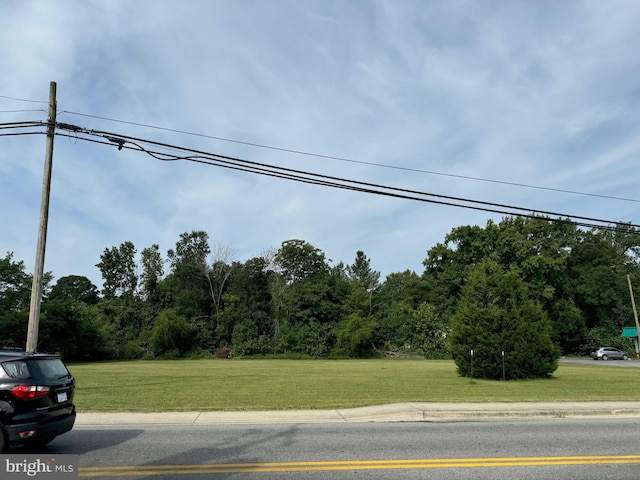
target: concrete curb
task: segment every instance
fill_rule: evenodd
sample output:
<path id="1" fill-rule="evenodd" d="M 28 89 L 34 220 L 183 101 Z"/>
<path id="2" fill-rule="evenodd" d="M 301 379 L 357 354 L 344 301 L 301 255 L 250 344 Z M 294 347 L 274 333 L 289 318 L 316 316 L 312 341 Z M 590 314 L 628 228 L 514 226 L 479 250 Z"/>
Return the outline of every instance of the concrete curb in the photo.
<path id="1" fill-rule="evenodd" d="M 133 425 L 139 426 L 150 425 L 210 425 L 253 424 L 350 423 L 375 422 L 425 422 L 498 420 L 532 418 L 546 418 L 615 417 L 640 418 L 640 402 L 574 402 L 552 403 L 445 403 L 412 402 L 346 409 L 326 410 L 241 411 L 187 412 L 163 412 L 147 413 L 125 412 L 112 413 L 108 412 L 78 412 L 76 427 L 107 427 Z"/>

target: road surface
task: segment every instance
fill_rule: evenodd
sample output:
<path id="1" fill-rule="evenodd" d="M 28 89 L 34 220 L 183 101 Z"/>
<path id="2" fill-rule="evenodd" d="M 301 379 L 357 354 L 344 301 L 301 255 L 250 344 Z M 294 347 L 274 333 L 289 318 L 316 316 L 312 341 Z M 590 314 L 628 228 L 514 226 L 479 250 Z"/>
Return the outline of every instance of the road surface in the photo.
<path id="1" fill-rule="evenodd" d="M 640 418 L 620 418 L 616 419 L 558 419 L 534 420 L 329 424 L 211 425 L 79 427 L 55 440 L 44 450 L 51 454 L 75 453 L 80 455 L 80 478 L 119 478 L 156 480 L 249 479 L 273 480 L 278 479 L 430 479 L 519 480 L 523 479 L 636 480 L 640 477 Z"/>

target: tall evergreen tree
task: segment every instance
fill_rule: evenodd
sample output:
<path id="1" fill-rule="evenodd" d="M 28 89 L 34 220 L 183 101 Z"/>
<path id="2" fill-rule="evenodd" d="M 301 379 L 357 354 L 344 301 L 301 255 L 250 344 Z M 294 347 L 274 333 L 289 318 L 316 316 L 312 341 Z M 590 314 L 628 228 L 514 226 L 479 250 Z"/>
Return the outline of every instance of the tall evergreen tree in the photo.
<path id="1" fill-rule="evenodd" d="M 451 322 L 450 350 L 461 375 L 497 379 L 504 375 L 507 380 L 550 376 L 557 368 L 560 351 L 551 338 L 551 326 L 540 304 L 531 299 L 527 285 L 515 269 L 506 270 L 495 261 L 487 260 L 471 272 L 468 284 L 463 287 L 461 298 Z"/>

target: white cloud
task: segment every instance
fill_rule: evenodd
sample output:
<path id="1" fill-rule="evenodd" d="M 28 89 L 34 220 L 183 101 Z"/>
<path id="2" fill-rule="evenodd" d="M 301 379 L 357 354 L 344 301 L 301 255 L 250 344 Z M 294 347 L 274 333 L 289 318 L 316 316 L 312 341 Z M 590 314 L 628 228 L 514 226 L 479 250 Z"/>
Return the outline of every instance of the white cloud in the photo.
<path id="1" fill-rule="evenodd" d="M 49 81 L 58 82 L 59 121 L 196 149 L 371 183 L 586 216 L 639 222 L 636 204 L 415 172 L 420 170 L 636 199 L 640 89 L 640 6 L 631 1 L 508 2 L 312 1 L 308 2 L 218 1 L 8 1 L 0 5 L 0 122 L 45 119 L 46 103 L 19 102 L 4 97 L 46 101 Z M 162 163 L 146 154 L 57 137 L 46 266 L 57 277 L 81 273 L 100 283 L 96 264 L 103 249 L 131 240 L 140 250 L 156 242 L 166 252 L 184 231 L 206 229 L 213 242 L 230 243 L 241 261 L 292 238 L 306 239 L 334 261 L 350 263 L 361 249 L 384 274 L 410 269 L 421 273 L 426 252 L 457 225 L 484 224 L 493 214 L 324 188 L 183 161 Z M 44 137 L 0 137 L 0 254 L 10 251 L 31 266 L 39 213 Z M 284 152 L 104 120 L 76 113 L 205 134 L 217 137 L 412 169 L 400 170 Z"/>

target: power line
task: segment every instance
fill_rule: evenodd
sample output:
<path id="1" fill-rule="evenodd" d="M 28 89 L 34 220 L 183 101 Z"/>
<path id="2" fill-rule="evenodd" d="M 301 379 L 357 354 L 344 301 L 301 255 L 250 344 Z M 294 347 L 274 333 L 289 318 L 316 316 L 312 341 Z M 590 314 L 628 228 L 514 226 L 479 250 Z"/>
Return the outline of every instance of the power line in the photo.
<path id="1" fill-rule="evenodd" d="M 4 130 L 27 129 L 38 127 L 46 126 L 46 122 L 36 121 L 25 121 L 21 122 L 10 122 L 0 123 L 0 131 Z M 15 136 L 27 135 L 40 134 L 45 133 L 40 131 L 39 132 L 27 131 L 23 131 L 19 132 L 5 133 L 0 133 L 0 136 L 4 137 Z"/>
<path id="2" fill-rule="evenodd" d="M 0 113 L 15 113 L 34 112 L 45 112 L 45 110 L 41 109 L 20 109 L 16 110 L 0 110 Z"/>
<path id="3" fill-rule="evenodd" d="M 416 197 L 408 195 L 398 194 L 370 189 L 353 185 L 337 183 L 314 178 L 293 175 L 289 173 L 248 166 L 240 166 L 226 161 L 221 158 L 207 158 L 199 155 L 183 156 L 174 155 L 148 150 L 138 145 L 133 146 L 125 145 L 121 148 L 136 151 L 140 151 L 146 153 L 156 159 L 164 161 L 174 161 L 183 160 L 240 171 L 268 176 L 281 179 L 297 181 L 303 183 L 311 184 L 355 191 L 424 202 L 443 205 L 452 206 L 508 215 L 517 215 L 532 218 L 536 215 L 520 214 L 501 210 L 478 207 Z M 60 135 L 96 143 L 113 146 L 113 142 L 98 140 L 64 134 Z"/>
<path id="4" fill-rule="evenodd" d="M 28 132 L 8 133 L 0 133 L 0 137 L 22 136 L 29 135 L 41 135 L 47 133 L 42 131 L 37 131 L 39 132 Z"/>
<path id="5" fill-rule="evenodd" d="M 26 99 L 12 97 L 8 96 L 0 95 L 0 98 L 16 101 L 32 103 L 40 103 L 47 104 L 50 102 L 46 101 L 41 101 Z"/>
<path id="6" fill-rule="evenodd" d="M 57 127 L 75 134 L 63 136 L 105 144 L 111 144 L 121 149 L 125 148 L 144 152 L 157 159 L 168 161 L 183 160 L 201 163 L 302 182 L 375 194 L 471 209 L 506 215 L 515 215 L 530 218 L 538 218 L 542 215 L 550 215 L 559 218 L 551 220 L 587 227 L 603 229 L 613 229 L 609 225 L 619 223 L 613 221 L 527 208 L 418 191 L 358 181 L 299 170 L 281 167 L 179 146 L 110 132 L 87 129 L 74 125 L 59 123 Z M 189 155 L 177 155 L 154 151 L 141 147 L 140 142 L 158 147 L 189 153 Z M 101 141 L 80 136 L 80 134 L 101 138 Z M 639 229 L 640 225 L 624 224 Z"/>
<path id="7" fill-rule="evenodd" d="M 46 122 L 38 121 L 21 121 L 17 122 L 6 122 L 0 123 L 0 128 L 20 128 L 36 126 L 43 126 L 48 124 Z"/>
<path id="8" fill-rule="evenodd" d="M 136 122 L 114 119 L 106 117 L 69 111 L 61 111 L 63 113 L 108 121 L 164 131 L 221 141 L 293 154 L 313 157 L 391 169 L 409 172 L 463 179 L 518 187 L 548 191 L 622 201 L 640 203 L 639 199 L 628 198 L 549 187 L 470 176 L 446 173 L 406 167 L 363 161 L 336 156 L 327 155 L 249 142 L 230 139 L 216 136 L 157 126 Z"/>

